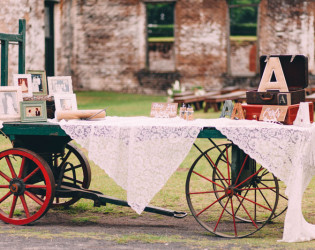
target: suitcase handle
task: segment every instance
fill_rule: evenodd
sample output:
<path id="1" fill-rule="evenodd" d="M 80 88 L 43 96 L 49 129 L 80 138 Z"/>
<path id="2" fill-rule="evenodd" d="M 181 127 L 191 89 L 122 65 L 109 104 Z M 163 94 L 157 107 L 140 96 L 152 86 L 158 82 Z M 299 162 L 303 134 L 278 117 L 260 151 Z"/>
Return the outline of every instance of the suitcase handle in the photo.
<path id="1" fill-rule="evenodd" d="M 265 101 L 269 101 L 273 99 L 274 97 L 274 95 L 269 93 L 264 93 L 259 95 L 261 99 Z"/>

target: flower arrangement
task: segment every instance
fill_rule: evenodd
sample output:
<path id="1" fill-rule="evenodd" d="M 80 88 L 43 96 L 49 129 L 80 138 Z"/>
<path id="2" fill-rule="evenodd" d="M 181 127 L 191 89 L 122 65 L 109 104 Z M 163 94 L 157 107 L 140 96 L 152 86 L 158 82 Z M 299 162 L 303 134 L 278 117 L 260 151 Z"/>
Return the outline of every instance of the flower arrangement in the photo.
<path id="1" fill-rule="evenodd" d="M 172 85 L 172 88 L 167 89 L 167 93 L 172 99 L 174 95 L 174 94 L 183 92 L 185 91 L 185 87 L 180 85 L 180 83 L 177 79 Z"/>

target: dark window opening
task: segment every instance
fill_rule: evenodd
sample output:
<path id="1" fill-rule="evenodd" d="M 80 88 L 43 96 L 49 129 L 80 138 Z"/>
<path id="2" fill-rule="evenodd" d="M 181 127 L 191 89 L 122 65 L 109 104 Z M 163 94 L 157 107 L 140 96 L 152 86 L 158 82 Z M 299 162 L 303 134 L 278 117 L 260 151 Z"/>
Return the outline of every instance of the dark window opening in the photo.
<path id="1" fill-rule="evenodd" d="M 258 69 L 257 66 L 257 61 L 258 45 L 257 41 L 258 17 L 258 11 L 260 0 L 228 0 L 229 8 L 229 15 L 230 21 L 229 30 L 230 34 L 229 39 L 229 74 L 236 76 L 250 76 L 255 75 Z"/>
<path id="2" fill-rule="evenodd" d="M 260 1 L 261 0 L 231 0 L 229 1 L 230 9 L 230 35 L 233 36 L 256 36 L 257 31 L 257 27 L 258 5 Z"/>
<path id="3" fill-rule="evenodd" d="M 163 71 L 163 72 L 175 70 L 174 47 L 174 9 L 175 3 L 146 3 L 147 19 L 147 67 L 152 71 Z"/>

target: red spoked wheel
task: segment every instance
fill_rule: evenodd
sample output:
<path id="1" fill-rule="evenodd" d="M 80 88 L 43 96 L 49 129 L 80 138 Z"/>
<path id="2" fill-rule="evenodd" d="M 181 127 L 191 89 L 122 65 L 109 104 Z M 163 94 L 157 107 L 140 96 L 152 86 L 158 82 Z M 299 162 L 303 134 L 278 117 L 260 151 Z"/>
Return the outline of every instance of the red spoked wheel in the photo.
<path id="1" fill-rule="evenodd" d="M 16 148 L 7 150 L 0 153 L 0 219 L 7 223 L 18 225 L 23 225 L 31 223 L 37 220 L 47 212 L 54 197 L 55 189 L 54 177 L 48 165 L 41 157 L 29 150 Z M 43 194 L 45 198 L 40 198 Z"/>
<path id="2" fill-rule="evenodd" d="M 189 207 L 193 215 L 200 225 L 210 232 L 223 237 L 236 238 L 240 238 L 248 236 L 261 229 L 273 216 L 278 203 L 279 191 L 278 180 L 270 173 L 259 165 L 253 164 L 255 162 L 246 155 L 241 159 L 235 159 L 235 154 L 232 154 L 232 144 L 229 143 L 216 146 L 209 149 L 202 153 L 195 161 L 189 171 L 186 182 L 186 196 Z"/>
<path id="3" fill-rule="evenodd" d="M 58 154 L 54 155 L 53 164 L 53 170 L 56 174 L 56 184 L 60 183 L 65 186 L 76 188 L 81 188 L 88 189 L 90 185 L 91 179 L 91 171 L 89 163 L 83 152 L 77 147 L 72 143 L 67 143 L 64 154 Z M 56 195 L 56 196 L 52 204 L 53 207 L 57 207 L 61 206 L 65 207 L 69 206 L 73 204 L 80 199 L 76 197 L 66 198 L 61 198 Z"/>

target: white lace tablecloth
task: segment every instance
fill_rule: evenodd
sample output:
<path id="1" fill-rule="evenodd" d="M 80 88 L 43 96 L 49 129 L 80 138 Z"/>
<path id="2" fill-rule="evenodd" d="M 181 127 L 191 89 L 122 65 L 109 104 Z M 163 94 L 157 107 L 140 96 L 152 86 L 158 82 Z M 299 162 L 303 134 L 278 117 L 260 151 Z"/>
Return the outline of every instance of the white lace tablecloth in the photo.
<path id="1" fill-rule="evenodd" d="M 305 222 L 301 209 L 303 193 L 315 172 L 315 126 L 304 127 L 288 126 L 256 121 L 221 119 L 198 119 L 194 121 L 186 121 L 177 117 L 171 119 L 140 117 L 107 117 L 103 120 L 95 121 L 82 121 L 76 120 L 59 122 L 60 125 L 71 138 L 77 141 L 80 145 L 88 150 L 89 157 L 123 188 L 127 191 L 127 202 L 137 213 L 141 213 L 145 207 L 155 195 L 163 186 L 187 155 L 194 141 L 203 127 L 214 127 L 242 149 L 254 159 L 287 184 L 286 193 L 289 199 L 283 237 L 283 241 L 290 242 L 311 240 L 315 238 L 315 226 Z"/>

